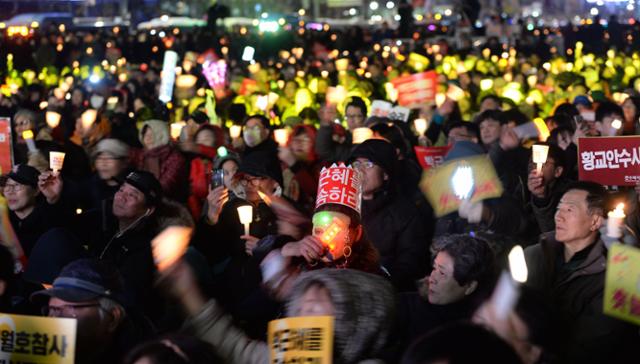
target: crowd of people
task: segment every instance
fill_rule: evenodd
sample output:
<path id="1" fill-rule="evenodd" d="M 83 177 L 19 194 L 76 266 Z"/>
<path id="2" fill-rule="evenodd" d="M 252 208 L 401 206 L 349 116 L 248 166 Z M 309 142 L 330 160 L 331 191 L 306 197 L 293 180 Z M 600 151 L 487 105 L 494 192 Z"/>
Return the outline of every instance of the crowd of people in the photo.
<path id="1" fill-rule="evenodd" d="M 77 319 L 76 363 L 268 363 L 267 324 L 278 317 L 334 316 L 333 362 L 440 363 L 624 363 L 637 361 L 638 327 L 602 313 L 609 244 L 605 231 L 607 212 L 622 200 L 626 207 L 624 242 L 638 246 L 640 188 L 613 188 L 578 180 L 577 138 L 637 134 L 640 130 L 639 54 L 613 48 L 601 55 L 590 53 L 588 40 L 541 58 L 493 39 L 480 46 L 454 47 L 417 29 L 411 40 L 395 40 L 392 29 L 372 34 L 354 28 L 345 33 L 307 30 L 303 25 L 284 33 L 284 42 L 240 28 L 214 39 L 175 28 L 135 34 L 120 28 L 97 34 L 72 33 L 55 26 L 27 37 L 0 38 L 2 54 L 0 115 L 11 119 L 13 169 L 2 172 L 0 255 L 0 312 Z M 423 171 L 413 150 L 417 145 L 450 146 L 445 163 L 487 155 L 504 189 L 500 196 L 473 203 L 465 200 L 457 211 L 439 217 L 419 187 Z M 438 75 L 435 100 L 414 107 L 405 121 L 372 114 L 372 100 L 398 101 L 390 82 L 400 76 L 434 70 Z M 512 311 L 497 316 L 492 294 L 512 246 L 523 245 L 529 276 Z M 193 228 L 188 251 L 168 269 L 158 269 L 150 242 L 171 225 Z M 178 80 L 171 102 L 160 102 L 163 57 L 168 49 L 179 53 L 178 76 L 193 75 L 197 81 L 185 87 Z M 545 141 L 524 138 L 515 128 L 540 118 L 550 132 Z M 532 162 L 531 144 L 546 144 L 549 156 L 539 170 Z M 223 83 L 210 83 L 205 64 L 224 62 Z M 261 41 L 254 60 L 243 59 L 243 50 L 252 37 Z M 50 169 L 50 154 L 66 153 L 60 171 Z M 250 226 L 237 212 L 243 206 L 253 206 Z M 354 129 L 369 128 L 369 139 L 354 141 Z M 426 119 L 429 127 L 421 134 L 413 120 Z"/>

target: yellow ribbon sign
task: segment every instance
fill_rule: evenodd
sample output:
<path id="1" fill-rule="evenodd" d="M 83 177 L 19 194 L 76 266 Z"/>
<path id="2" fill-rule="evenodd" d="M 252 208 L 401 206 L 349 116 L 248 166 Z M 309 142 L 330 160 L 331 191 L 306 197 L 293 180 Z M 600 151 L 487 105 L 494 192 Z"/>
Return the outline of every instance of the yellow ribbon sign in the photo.
<path id="1" fill-rule="evenodd" d="M 640 249 L 625 245 L 619 244 L 614 244 L 608 252 L 608 259 L 606 272 L 603 310 L 605 314 L 640 325 Z"/>
<path id="2" fill-rule="evenodd" d="M 436 168 L 432 168 L 424 172 L 420 184 L 421 189 L 433 207 L 436 216 L 440 217 L 458 210 L 462 199 L 469 199 L 472 203 L 501 196 L 503 189 L 502 185 L 488 156 L 482 155 L 448 162 Z"/>
<path id="3" fill-rule="evenodd" d="M 276 364 L 293 363 L 307 363 L 328 364 L 332 363 L 333 347 L 334 317 L 330 316 L 313 316 L 311 317 L 295 317 L 271 321 L 268 330 L 268 341 L 270 352 L 270 363 Z"/>
<path id="4" fill-rule="evenodd" d="M 18 315 L 0 314 L 0 362 L 56 364 L 73 364 L 74 360 L 76 340 L 76 320 L 65 318 L 50 318 Z"/>

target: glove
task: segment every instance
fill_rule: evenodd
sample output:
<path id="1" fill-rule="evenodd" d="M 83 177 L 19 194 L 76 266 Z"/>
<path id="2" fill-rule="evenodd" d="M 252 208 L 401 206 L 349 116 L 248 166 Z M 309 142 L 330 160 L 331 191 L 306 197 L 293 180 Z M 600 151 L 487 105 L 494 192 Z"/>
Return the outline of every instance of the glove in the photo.
<path id="1" fill-rule="evenodd" d="M 482 202 L 476 202 L 474 203 L 467 199 L 463 199 L 458 210 L 459 217 L 466 219 L 470 223 L 479 223 L 482 218 L 483 206 Z"/>

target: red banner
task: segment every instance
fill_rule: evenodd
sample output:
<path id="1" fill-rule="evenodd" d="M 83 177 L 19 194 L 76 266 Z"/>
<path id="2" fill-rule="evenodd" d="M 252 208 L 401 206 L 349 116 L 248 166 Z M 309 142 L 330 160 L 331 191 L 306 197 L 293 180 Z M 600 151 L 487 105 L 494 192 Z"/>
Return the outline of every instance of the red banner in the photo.
<path id="1" fill-rule="evenodd" d="M 640 181 L 640 136 L 624 136 L 620 137 L 601 137 L 579 138 L 578 142 L 579 172 L 579 180 L 591 181 L 610 186 L 616 185 L 620 186 L 624 185 L 631 186 Z"/>
<path id="2" fill-rule="evenodd" d="M 398 93 L 398 97 L 397 101 L 400 106 L 413 107 L 423 104 L 435 101 L 435 99 L 437 88 L 437 74 L 433 71 L 429 71 L 402 77 L 394 79 L 390 81 Z"/>
<path id="3" fill-rule="evenodd" d="M 11 118 L 0 117 L 0 175 L 5 174 L 10 172 L 12 167 L 12 151 L 13 153 L 12 146 L 11 120 Z"/>
<path id="4" fill-rule="evenodd" d="M 450 150 L 451 146 L 426 147 L 420 146 L 415 146 L 414 148 L 418 161 L 424 170 L 439 166 L 444 162 L 444 157 L 447 153 Z"/>

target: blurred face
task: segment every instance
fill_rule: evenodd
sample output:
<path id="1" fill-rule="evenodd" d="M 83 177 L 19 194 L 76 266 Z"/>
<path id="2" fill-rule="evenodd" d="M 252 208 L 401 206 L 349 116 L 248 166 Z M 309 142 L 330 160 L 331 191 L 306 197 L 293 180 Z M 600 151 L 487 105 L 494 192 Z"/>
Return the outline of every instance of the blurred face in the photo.
<path id="1" fill-rule="evenodd" d="M 452 145 L 459 141 L 471 141 L 477 143 L 478 141 L 476 137 L 469 133 L 467 129 L 463 127 L 458 127 L 450 130 L 448 137 L 448 144 Z"/>
<path id="2" fill-rule="evenodd" d="M 587 199 L 587 192 L 580 190 L 570 190 L 563 195 L 558 205 L 555 217 L 556 230 L 555 231 L 555 239 L 566 244 L 569 244 L 575 241 L 580 241 L 595 235 L 595 233 L 600 226 L 601 222 L 600 216 L 596 214 L 591 214 L 588 210 Z"/>
<path id="3" fill-rule="evenodd" d="M 224 172 L 224 183 L 225 187 L 230 189 L 232 185 L 232 180 L 238 169 L 238 165 L 235 161 L 231 160 L 228 160 L 222 164 L 222 168 Z"/>
<path id="4" fill-rule="evenodd" d="M 363 181 L 363 199 L 372 199 L 374 193 L 382 188 L 384 184 L 384 181 L 388 180 L 388 176 L 382 168 L 365 158 L 358 158 L 353 162 L 353 167 L 357 169 L 362 173 Z"/>
<path id="5" fill-rule="evenodd" d="M 312 141 L 310 137 L 305 133 L 293 137 L 290 146 L 292 152 L 296 159 L 304 161 L 308 160 L 311 152 L 312 146 Z"/>
<path id="6" fill-rule="evenodd" d="M 110 153 L 104 152 L 99 154 L 96 158 L 95 163 L 96 171 L 101 179 L 107 181 L 112 179 L 116 177 L 121 174 L 127 165 L 126 160 L 122 158 L 118 158 Z"/>
<path id="7" fill-rule="evenodd" d="M 428 299 L 431 304 L 444 305 L 460 301 L 465 297 L 469 288 L 468 286 L 462 286 L 454 279 L 454 259 L 446 252 L 442 251 L 437 254 L 433 265 L 433 269 L 429 277 L 429 282 Z"/>
<path id="8" fill-rule="evenodd" d="M 501 128 L 501 124 L 497 121 L 492 119 L 488 119 L 481 122 L 480 127 L 481 139 L 483 144 L 487 145 L 492 143 L 498 140 L 500 136 Z"/>
<path id="9" fill-rule="evenodd" d="M 144 194 L 139 190 L 133 186 L 127 183 L 124 183 L 114 196 L 113 211 L 114 216 L 120 219 L 135 219 L 140 217 L 146 213 L 147 209 Z"/>
<path id="10" fill-rule="evenodd" d="M 319 285 L 311 285 L 300 298 L 299 312 L 294 313 L 298 316 L 335 316 L 335 309 L 328 290 L 324 287 Z"/>
<path id="11" fill-rule="evenodd" d="M 82 106 L 83 101 L 84 101 L 82 92 L 78 90 L 74 90 L 72 93 L 71 100 L 73 106 L 78 107 Z"/>
<path id="12" fill-rule="evenodd" d="M 611 136 L 622 135 L 624 122 L 623 121 L 623 116 L 616 114 L 605 116 L 599 126 L 600 132 L 602 136 Z"/>
<path id="13" fill-rule="evenodd" d="M 145 149 L 153 149 L 155 145 L 155 141 L 154 134 L 151 128 L 147 127 L 143 135 L 143 138 L 142 143 Z"/>
<path id="14" fill-rule="evenodd" d="M 240 182 L 244 189 L 246 195 L 246 199 L 251 202 L 257 202 L 261 201 L 258 191 L 265 193 L 271 193 L 275 188 L 277 184 L 275 181 L 270 178 L 266 177 L 261 177 L 255 176 L 245 175 Z"/>
<path id="15" fill-rule="evenodd" d="M 631 99 L 626 99 L 622 106 L 625 121 L 636 123 L 634 122 L 638 122 L 638 120 L 634 120 L 637 112 L 636 108 L 634 104 Z"/>
<path id="16" fill-rule="evenodd" d="M 546 162 L 542 166 L 541 172 L 543 179 L 544 183 L 548 183 L 553 181 L 561 176 L 563 171 L 563 168 L 555 163 L 554 158 L 548 157 Z M 530 160 L 529 169 L 530 170 L 536 169 L 536 165 Z"/>
<path id="17" fill-rule="evenodd" d="M 3 193 L 6 199 L 9 210 L 16 212 L 19 215 L 24 214 L 28 215 L 32 210 L 36 203 L 36 198 L 38 194 L 38 190 L 30 186 L 21 184 L 12 179 L 8 179 L 3 189 Z"/>
<path id="18" fill-rule="evenodd" d="M 499 110 L 500 108 L 500 104 L 493 99 L 489 98 L 483 101 L 480 106 L 480 112 L 482 112 L 488 110 Z"/>
<path id="19" fill-rule="evenodd" d="M 349 130 L 353 131 L 356 128 L 363 126 L 365 120 L 365 116 L 360 108 L 353 106 L 348 106 L 345 111 L 345 116 Z"/>
<path id="20" fill-rule="evenodd" d="M 269 134 L 269 132 L 262 123 L 259 119 L 255 119 L 248 120 L 243 129 L 243 137 L 246 144 L 250 147 L 255 147 L 267 138 Z"/>
<path id="21" fill-rule="evenodd" d="M 213 132 L 205 129 L 205 130 L 200 131 L 196 136 L 195 141 L 196 144 L 202 145 L 210 147 L 214 147 L 215 145 L 215 136 Z"/>
<path id="22" fill-rule="evenodd" d="M 14 130 L 17 136 L 17 139 L 19 143 L 24 143 L 24 139 L 22 137 L 22 133 L 27 130 L 33 130 L 34 126 L 31 120 L 27 117 L 23 115 L 19 115 L 14 121 Z"/>
<path id="23" fill-rule="evenodd" d="M 337 116 L 337 111 L 336 107 L 332 105 L 327 105 L 329 106 L 324 106 L 320 109 L 319 113 L 319 117 L 321 122 L 333 122 L 336 120 Z"/>

